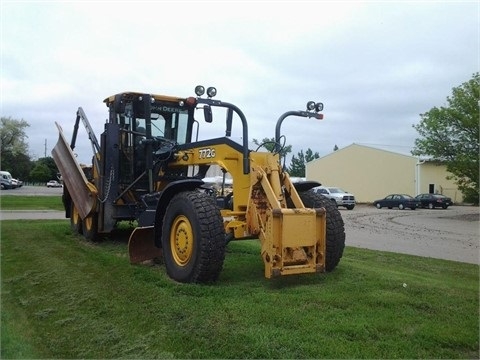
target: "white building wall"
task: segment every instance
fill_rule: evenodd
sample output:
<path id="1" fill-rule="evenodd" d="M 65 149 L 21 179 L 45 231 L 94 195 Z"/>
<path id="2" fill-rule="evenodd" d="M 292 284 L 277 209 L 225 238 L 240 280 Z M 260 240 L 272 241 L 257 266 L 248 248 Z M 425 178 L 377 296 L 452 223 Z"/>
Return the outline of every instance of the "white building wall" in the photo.
<path id="1" fill-rule="evenodd" d="M 382 198 L 391 193 L 405 193 L 413 196 L 416 192 L 416 168 L 417 158 L 409 156 L 356 144 L 353 144 L 342 149 L 336 151 L 324 157 L 315 160 L 306 164 L 306 180 L 316 180 L 326 186 L 338 186 L 355 195 L 358 202 L 370 202 Z"/>
<path id="2" fill-rule="evenodd" d="M 459 191 L 457 186 L 452 179 L 447 179 L 448 176 L 451 176 L 451 173 L 447 172 L 445 165 L 433 162 L 423 162 L 419 167 L 420 170 L 419 175 L 419 193 L 429 193 L 432 189 L 434 193 L 438 193 L 449 197 L 456 203 L 463 202 L 463 194 Z"/>

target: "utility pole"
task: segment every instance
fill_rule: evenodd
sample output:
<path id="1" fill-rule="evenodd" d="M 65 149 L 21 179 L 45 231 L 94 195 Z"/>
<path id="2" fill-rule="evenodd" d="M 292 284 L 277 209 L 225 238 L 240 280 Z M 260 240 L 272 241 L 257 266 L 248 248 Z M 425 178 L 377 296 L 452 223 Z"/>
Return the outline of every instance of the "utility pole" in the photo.
<path id="1" fill-rule="evenodd" d="M 47 139 L 45 139 L 45 144 L 44 155 L 45 159 L 47 157 L 46 153 L 47 155 Z"/>

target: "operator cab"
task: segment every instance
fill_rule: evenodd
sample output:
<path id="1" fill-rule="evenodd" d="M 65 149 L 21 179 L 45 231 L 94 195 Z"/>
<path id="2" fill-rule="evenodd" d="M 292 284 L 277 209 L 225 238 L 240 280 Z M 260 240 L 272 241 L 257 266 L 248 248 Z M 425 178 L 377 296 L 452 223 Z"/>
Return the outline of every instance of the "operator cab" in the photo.
<path id="1" fill-rule="evenodd" d="M 119 180 L 126 186 L 139 178 L 137 187 L 147 187 L 148 181 L 148 170 L 153 170 L 163 164 L 172 154 L 175 146 L 191 142 L 195 107 L 186 103 L 184 99 L 175 97 L 128 92 L 124 92 L 110 97 L 104 100 L 109 110 L 109 120 L 107 125 L 118 127 L 120 172 Z"/>
<path id="2" fill-rule="evenodd" d="M 145 94 L 130 92 L 127 92 L 114 95 L 104 100 L 110 111 L 109 123 L 117 123 L 124 129 L 133 132 L 133 135 L 141 134 L 148 138 L 154 138 L 159 137 L 174 141 L 179 144 L 190 143 L 192 135 L 193 115 L 194 107 L 189 106 L 185 103 L 185 99 L 167 96 Z"/>

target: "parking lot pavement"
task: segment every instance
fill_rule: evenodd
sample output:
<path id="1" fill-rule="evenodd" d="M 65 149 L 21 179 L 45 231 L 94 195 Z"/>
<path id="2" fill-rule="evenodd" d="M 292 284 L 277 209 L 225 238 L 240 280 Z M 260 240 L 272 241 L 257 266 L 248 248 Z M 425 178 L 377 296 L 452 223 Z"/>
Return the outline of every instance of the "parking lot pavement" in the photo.
<path id="1" fill-rule="evenodd" d="M 479 208 L 470 206 L 453 206 L 446 209 L 421 209 L 413 210 L 381 209 L 366 205 L 359 205 L 353 210 L 340 210 L 345 223 L 346 237 L 346 245 L 356 247 L 443 259 L 475 264 L 479 264 L 479 255 L 480 243 Z"/>

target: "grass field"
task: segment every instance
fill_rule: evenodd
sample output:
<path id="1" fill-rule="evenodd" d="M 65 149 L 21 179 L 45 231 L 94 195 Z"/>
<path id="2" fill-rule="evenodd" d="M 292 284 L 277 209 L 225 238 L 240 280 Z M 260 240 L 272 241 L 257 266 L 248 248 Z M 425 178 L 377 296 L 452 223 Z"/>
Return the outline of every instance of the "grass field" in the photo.
<path id="1" fill-rule="evenodd" d="M 126 234 L 119 231 L 114 240 L 94 244 L 72 235 L 67 220 L 44 221 L 1 221 L 1 267 L 2 315 L 1 358 L 341 358 L 479 358 L 479 268 L 475 265 L 347 247 L 339 267 L 333 273 L 280 278 L 271 280 L 264 279 L 259 243 L 255 241 L 233 242 L 228 245 L 224 270 L 215 285 L 178 284 L 170 280 L 161 264 L 133 266 L 129 264 L 126 252 Z"/>
<path id="2" fill-rule="evenodd" d="M 63 211 L 64 209 L 62 202 L 61 196 L 29 196 L 7 195 L 2 194 L 0 197 L 0 208 L 4 210 L 58 210 Z"/>

